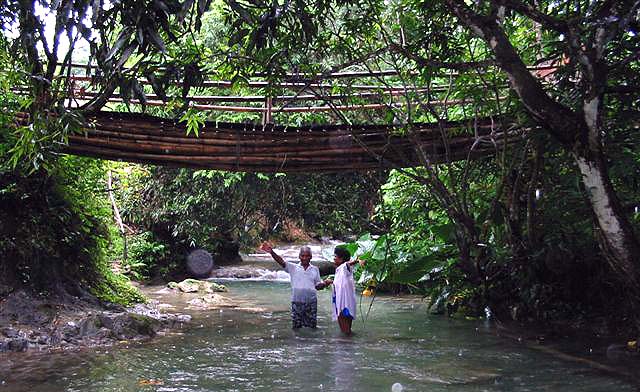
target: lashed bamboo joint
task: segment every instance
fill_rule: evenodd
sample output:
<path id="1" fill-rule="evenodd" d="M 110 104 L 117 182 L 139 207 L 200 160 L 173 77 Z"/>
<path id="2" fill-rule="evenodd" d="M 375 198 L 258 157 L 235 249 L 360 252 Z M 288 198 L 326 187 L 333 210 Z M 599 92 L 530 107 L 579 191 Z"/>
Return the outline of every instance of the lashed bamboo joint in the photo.
<path id="1" fill-rule="evenodd" d="M 304 127 L 206 122 L 197 135 L 187 135 L 184 122 L 136 113 L 100 112 L 89 116 L 83 134 L 70 135 L 66 153 L 114 160 L 205 169 L 257 172 L 325 172 L 422 166 L 425 162 L 436 163 L 492 155 L 503 145 L 517 139 L 524 132 L 520 130 L 506 131 L 505 127 L 487 119 L 473 121 L 414 124 L 408 127 L 384 125 L 319 125 Z"/>

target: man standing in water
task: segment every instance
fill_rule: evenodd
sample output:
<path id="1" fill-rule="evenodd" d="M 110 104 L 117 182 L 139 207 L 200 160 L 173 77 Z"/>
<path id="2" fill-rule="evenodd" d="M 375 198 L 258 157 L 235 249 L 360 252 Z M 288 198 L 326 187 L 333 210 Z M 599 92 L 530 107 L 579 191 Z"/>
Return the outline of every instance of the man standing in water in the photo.
<path id="1" fill-rule="evenodd" d="M 321 280 L 318 267 L 309 264 L 312 257 L 311 249 L 307 246 L 300 247 L 299 257 L 300 263 L 285 262 L 282 257 L 275 253 L 270 243 L 266 242 L 261 245 L 260 249 L 269 253 L 276 262 L 281 265 L 290 276 L 292 291 L 291 306 L 292 328 L 297 329 L 301 327 L 317 328 L 317 300 L 316 291 L 327 287 L 327 282 Z"/>

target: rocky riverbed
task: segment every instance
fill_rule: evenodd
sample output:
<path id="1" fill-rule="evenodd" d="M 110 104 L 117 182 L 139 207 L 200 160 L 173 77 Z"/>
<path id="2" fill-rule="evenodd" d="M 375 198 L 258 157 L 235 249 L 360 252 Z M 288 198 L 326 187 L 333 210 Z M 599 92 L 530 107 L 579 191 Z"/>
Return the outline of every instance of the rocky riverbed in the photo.
<path id="1" fill-rule="evenodd" d="M 17 289 L 0 300 L 0 352 L 38 350 L 74 349 L 113 344 L 117 342 L 148 339 L 182 327 L 191 321 L 191 314 L 198 311 L 232 307 L 252 311 L 260 311 L 252 305 L 235 300 L 224 287 L 210 281 L 188 279 L 182 282 L 171 282 L 165 286 L 140 286 L 141 290 L 150 300 L 146 303 L 127 308 L 119 305 L 102 303 L 88 295 L 82 298 L 67 295 L 63 298 L 54 298 L 38 295 Z M 237 264 L 214 269 L 211 275 L 213 279 L 288 280 L 290 276 L 265 253 L 243 254 L 242 261 Z M 332 274 L 336 268 L 323 253 L 323 247 L 331 252 L 333 244 L 323 245 L 311 245 L 314 256 L 312 263 L 318 267 L 322 275 Z M 276 250 L 288 261 L 297 262 L 299 246 L 286 246 Z"/>
<path id="2" fill-rule="evenodd" d="M 146 303 L 126 308 L 122 306 L 111 304 L 101 304 L 91 298 L 68 297 L 63 299 L 43 298 L 21 290 L 15 291 L 0 301 L 0 352 L 13 351 L 71 349 L 107 345 L 123 341 L 144 340 L 169 331 L 181 328 L 191 321 L 191 315 L 183 311 L 191 307 L 212 309 L 233 306 L 231 299 L 218 293 L 226 291 L 225 287 L 208 281 L 187 280 L 167 287 L 140 288 L 151 299 Z M 162 302 L 168 298 L 174 298 L 171 304 Z"/>

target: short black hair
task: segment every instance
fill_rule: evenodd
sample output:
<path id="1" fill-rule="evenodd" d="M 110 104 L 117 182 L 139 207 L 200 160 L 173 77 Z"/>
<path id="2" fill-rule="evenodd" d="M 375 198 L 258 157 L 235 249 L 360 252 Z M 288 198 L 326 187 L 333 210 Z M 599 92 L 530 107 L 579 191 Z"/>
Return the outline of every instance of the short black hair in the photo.
<path id="1" fill-rule="evenodd" d="M 334 251 L 334 255 L 338 256 L 344 262 L 346 262 L 350 260 L 351 256 L 350 252 L 345 248 L 343 247 L 337 246 Z"/>

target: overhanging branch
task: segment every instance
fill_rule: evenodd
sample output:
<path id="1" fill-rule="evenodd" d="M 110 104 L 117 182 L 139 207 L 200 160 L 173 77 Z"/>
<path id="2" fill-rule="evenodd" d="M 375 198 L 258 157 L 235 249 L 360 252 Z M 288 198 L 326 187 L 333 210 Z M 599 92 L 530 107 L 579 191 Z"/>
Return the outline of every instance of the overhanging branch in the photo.
<path id="1" fill-rule="evenodd" d="M 544 27 L 555 31 L 559 33 L 566 34 L 568 30 L 568 26 L 566 22 L 549 15 L 540 11 L 531 4 L 516 0 L 499 0 L 498 3 L 531 19 Z"/>

